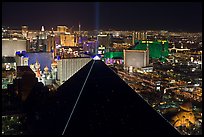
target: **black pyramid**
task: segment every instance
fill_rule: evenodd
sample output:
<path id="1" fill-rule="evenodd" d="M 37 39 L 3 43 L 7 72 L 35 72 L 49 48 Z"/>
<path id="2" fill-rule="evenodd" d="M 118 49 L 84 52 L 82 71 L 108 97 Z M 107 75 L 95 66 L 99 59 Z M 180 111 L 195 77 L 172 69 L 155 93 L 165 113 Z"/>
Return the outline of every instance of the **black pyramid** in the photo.
<path id="1" fill-rule="evenodd" d="M 51 127 L 47 134 L 65 135 L 72 136 L 120 136 L 153 135 L 171 136 L 180 135 L 180 133 L 165 119 L 145 101 L 144 101 L 142 97 L 136 93 L 113 71 L 102 61 L 96 61 L 92 60 L 87 64 L 68 80 L 62 85 L 58 88 L 54 112 L 55 116 L 47 123 L 47 128 Z"/>

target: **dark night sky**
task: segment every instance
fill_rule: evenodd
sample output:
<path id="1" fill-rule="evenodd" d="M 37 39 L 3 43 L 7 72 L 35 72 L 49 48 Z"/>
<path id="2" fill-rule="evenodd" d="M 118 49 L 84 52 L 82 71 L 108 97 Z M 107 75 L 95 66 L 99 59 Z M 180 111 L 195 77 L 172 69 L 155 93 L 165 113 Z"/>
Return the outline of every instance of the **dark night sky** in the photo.
<path id="1" fill-rule="evenodd" d="M 22 25 L 28 25 L 30 29 L 40 29 L 43 24 L 46 29 L 56 28 L 57 25 L 65 25 L 69 27 L 74 26 L 74 30 L 78 29 L 78 23 L 81 23 L 82 30 L 92 30 L 97 28 L 104 29 L 129 30 L 152 29 L 159 30 L 163 29 L 171 31 L 202 31 L 202 3 L 194 2 L 173 2 L 175 3 L 165 2 L 161 3 L 157 2 L 152 3 L 148 2 L 139 3 L 139 2 L 126 3 L 124 2 L 111 2 L 113 3 L 104 2 L 97 3 L 91 2 L 75 2 L 77 3 L 69 2 L 66 3 L 62 2 L 59 3 L 55 2 L 39 2 L 35 3 L 31 2 L 24 3 L 20 2 L 14 2 L 10 3 L 2 3 L 2 25 L 20 29 Z"/>

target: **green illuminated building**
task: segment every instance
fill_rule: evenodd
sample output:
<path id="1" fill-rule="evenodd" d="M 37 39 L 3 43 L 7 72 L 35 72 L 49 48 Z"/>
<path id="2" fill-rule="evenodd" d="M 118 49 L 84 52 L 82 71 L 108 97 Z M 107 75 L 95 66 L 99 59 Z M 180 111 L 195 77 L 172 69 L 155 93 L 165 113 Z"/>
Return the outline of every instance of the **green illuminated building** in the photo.
<path id="1" fill-rule="evenodd" d="M 104 58 L 123 58 L 123 52 L 107 52 L 104 54 Z"/>
<path id="2" fill-rule="evenodd" d="M 136 50 L 147 50 L 147 45 L 149 48 L 150 58 L 156 59 L 161 58 L 167 57 L 169 53 L 168 48 L 169 46 L 167 41 L 165 40 L 163 41 L 160 40 L 156 41 L 139 41 L 139 45 L 138 43 L 134 48 L 131 49 Z"/>
<path id="3" fill-rule="evenodd" d="M 138 41 L 136 45 L 130 50 L 147 50 L 147 46 L 149 49 L 149 57 L 153 59 L 160 59 L 163 63 L 166 59 L 165 58 L 167 57 L 169 53 L 168 49 L 169 45 L 168 46 L 168 41 L 164 40 L 159 40 L 155 41 Z M 107 52 L 104 54 L 104 58 L 124 58 L 123 52 Z"/>

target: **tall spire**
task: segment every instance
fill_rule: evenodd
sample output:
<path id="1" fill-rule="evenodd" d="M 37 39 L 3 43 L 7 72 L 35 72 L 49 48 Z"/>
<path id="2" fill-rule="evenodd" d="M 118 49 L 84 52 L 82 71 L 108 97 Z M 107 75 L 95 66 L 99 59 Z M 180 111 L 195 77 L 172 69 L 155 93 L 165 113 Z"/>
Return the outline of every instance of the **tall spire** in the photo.
<path id="1" fill-rule="evenodd" d="M 149 50 L 149 43 L 147 35 L 147 30 L 146 32 L 146 38 L 147 46 L 147 50 Z"/>
<path id="2" fill-rule="evenodd" d="M 54 29 L 52 28 L 51 32 L 51 36 L 54 36 Z"/>
<path id="3" fill-rule="evenodd" d="M 79 34 L 81 30 L 81 25 L 79 21 Z"/>
<path id="4" fill-rule="evenodd" d="M 81 26 L 79 21 L 79 33 L 78 40 L 78 44 L 82 43 L 81 42 Z"/>
<path id="5" fill-rule="evenodd" d="M 44 31 L 44 26 L 42 26 L 41 29 L 41 31 Z"/>

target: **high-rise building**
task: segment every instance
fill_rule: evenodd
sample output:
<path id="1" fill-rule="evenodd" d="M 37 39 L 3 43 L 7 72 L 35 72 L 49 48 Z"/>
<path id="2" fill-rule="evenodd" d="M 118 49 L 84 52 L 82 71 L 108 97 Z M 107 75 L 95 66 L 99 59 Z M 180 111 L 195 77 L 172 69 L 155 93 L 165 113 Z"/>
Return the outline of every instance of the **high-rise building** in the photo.
<path id="1" fill-rule="evenodd" d="M 91 58 L 72 58 L 68 59 L 62 59 L 57 62 L 57 67 L 58 71 L 57 74 L 57 78 L 60 82 L 60 84 L 62 84 L 72 76 L 78 71 L 85 65 L 90 61 L 91 61 Z"/>
<path id="2" fill-rule="evenodd" d="M 69 27 L 63 26 L 57 26 L 57 35 L 54 37 L 58 37 L 56 38 L 60 40 L 59 41 L 55 43 L 58 45 L 65 46 L 76 46 L 77 44 L 76 40 L 74 39 L 76 39 L 74 35 L 72 33 L 71 35 L 70 29 L 67 28 Z"/>
<path id="3" fill-rule="evenodd" d="M 146 40 L 147 38 L 147 33 L 143 32 L 136 32 L 135 35 L 135 39 L 138 40 Z"/>
<path id="4" fill-rule="evenodd" d="M 15 57 L 17 51 L 26 51 L 26 44 L 27 44 L 25 39 L 11 38 L 2 38 L 2 56 L 6 56 Z"/>
<path id="5" fill-rule="evenodd" d="M 97 34 L 98 48 L 98 54 L 104 54 L 105 52 L 109 52 L 111 47 L 112 41 L 112 35 L 110 34 L 99 34 L 98 36 Z"/>
<path id="6" fill-rule="evenodd" d="M 60 45 L 63 46 L 76 46 L 75 40 L 73 39 L 75 39 L 74 35 L 70 34 L 61 34 L 59 35 L 60 39 Z"/>
<path id="7" fill-rule="evenodd" d="M 28 36 L 28 26 L 22 26 L 22 34 L 24 38 L 27 38 Z"/>
<path id="8" fill-rule="evenodd" d="M 132 45 L 136 44 L 135 43 L 135 32 L 133 32 L 132 35 Z"/>
<path id="9" fill-rule="evenodd" d="M 38 42 L 38 47 L 37 51 L 41 51 L 46 52 L 47 46 L 47 35 L 45 31 L 44 26 L 42 26 L 40 33 L 39 31 Z"/>
<path id="10" fill-rule="evenodd" d="M 96 40 L 92 40 L 94 41 L 87 41 L 83 43 L 83 50 L 87 53 L 93 54 L 97 54 L 97 44 L 98 44 Z"/>
<path id="11" fill-rule="evenodd" d="M 69 32 L 69 31 L 68 27 L 64 26 L 57 26 L 57 32 L 62 33 Z"/>
<path id="12" fill-rule="evenodd" d="M 132 49 L 137 50 L 147 50 L 147 46 L 148 48 L 150 53 L 148 54 L 150 54 L 150 58 L 157 59 L 164 57 L 167 57 L 169 53 L 168 46 L 169 48 L 168 41 L 165 40 L 161 41 L 162 40 L 154 41 L 148 41 L 144 40 L 146 41 L 139 41 L 139 43 Z"/>
<path id="13" fill-rule="evenodd" d="M 54 56 L 56 56 L 56 46 L 55 37 L 53 29 L 52 30 L 50 35 L 48 35 L 47 40 L 47 47 L 46 51 L 49 52 L 53 52 Z"/>
<path id="14" fill-rule="evenodd" d="M 149 50 L 124 50 L 124 67 L 129 67 L 131 66 L 135 68 L 139 68 L 144 67 L 148 65 L 149 65 Z"/>
<path id="15" fill-rule="evenodd" d="M 75 42 L 77 42 L 77 45 L 80 46 L 81 46 L 83 42 L 82 41 L 81 27 L 81 24 L 79 22 L 79 30 L 78 34 L 76 34 Z"/>
<path id="16" fill-rule="evenodd" d="M 111 35 L 109 34 L 100 34 L 96 36 L 98 37 L 97 38 L 99 46 L 101 45 L 106 47 L 106 48 L 110 47 L 111 41 Z"/>

